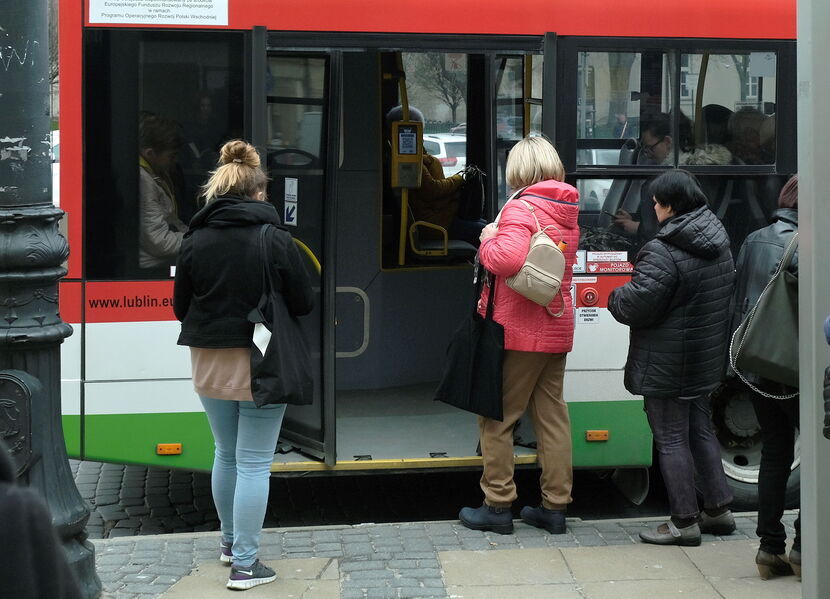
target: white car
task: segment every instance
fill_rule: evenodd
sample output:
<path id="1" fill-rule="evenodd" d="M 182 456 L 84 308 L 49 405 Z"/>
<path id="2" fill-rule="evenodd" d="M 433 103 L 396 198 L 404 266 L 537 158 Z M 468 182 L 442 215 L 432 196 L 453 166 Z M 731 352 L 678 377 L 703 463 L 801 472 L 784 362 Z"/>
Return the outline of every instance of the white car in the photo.
<path id="1" fill-rule="evenodd" d="M 437 158 L 442 165 L 445 177 L 452 176 L 466 167 L 466 135 L 443 134 L 424 134 L 423 139 L 423 146 L 425 152 Z"/>

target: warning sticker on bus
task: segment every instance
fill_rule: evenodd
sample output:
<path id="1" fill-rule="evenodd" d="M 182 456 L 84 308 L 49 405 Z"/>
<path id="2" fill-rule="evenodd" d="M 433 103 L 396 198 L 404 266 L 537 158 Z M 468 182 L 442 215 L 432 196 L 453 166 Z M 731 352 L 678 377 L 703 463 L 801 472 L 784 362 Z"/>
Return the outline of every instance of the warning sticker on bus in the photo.
<path id="1" fill-rule="evenodd" d="M 175 25 L 228 25 L 228 0 L 89 0 L 89 23 Z"/>

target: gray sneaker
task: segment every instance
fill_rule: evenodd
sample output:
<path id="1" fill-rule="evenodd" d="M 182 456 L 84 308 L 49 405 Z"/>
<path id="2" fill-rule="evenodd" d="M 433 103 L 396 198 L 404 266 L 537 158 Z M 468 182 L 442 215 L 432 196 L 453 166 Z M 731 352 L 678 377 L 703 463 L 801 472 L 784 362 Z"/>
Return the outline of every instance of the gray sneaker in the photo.
<path id="1" fill-rule="evenodd" d="M 258 559 L 251 566 L 245 569 L 234 565 L 231 569 L 231 573 L 227 583 L 227 588 L 237 590 L 246 590 L 256 586 L 272 582 L 276 579 L 276 573 L 270 568 L 261 563 Z"/>
<path id="2" fill-rule="evenodd" d="M 736 529 L 735 519 L 731 511 L 728 510 L 721 515 L 714 517 L 708 516 L 704 511 L 700 513 L 700 520 L 699 524 L 700 532 L 720 536 L 731 535 Z"/>
<path id="3" fill-rule="evenodd" d="M 670 519 L 669 521 L 658 526 L 656 529 L 640 532 L 639 535 L 643 542 L 653 544 L 662 545 L 699 546 L 701 543 L 701 532 L 697 522 L 691 525 L 683 528 L 677 528 Z"/>

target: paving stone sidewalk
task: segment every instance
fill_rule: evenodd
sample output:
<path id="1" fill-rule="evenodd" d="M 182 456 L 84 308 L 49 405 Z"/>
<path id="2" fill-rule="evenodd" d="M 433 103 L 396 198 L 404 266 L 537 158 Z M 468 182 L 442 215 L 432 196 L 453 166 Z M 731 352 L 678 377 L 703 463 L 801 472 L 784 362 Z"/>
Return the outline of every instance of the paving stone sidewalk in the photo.
<path id="1" fill-rule="evenodd" d="M 292 596 L 308 599 L 359 599 L 446 598 L 451 596 L 445 582 L 441 559 L 448 560 L 457 552 L 519 550 L 521 555 L 532 556 L 532 550 L 550 548 L 558 549 L 641 545 L 637 536 L 639 531 L 656 523 L 659 519 L 585 521 L 569 518 L 567 534 L 552 535 L 517 521 L 514 535 L 499 535 L 466 529 L 456 522 L 436 522 L 317 527 L 263 530 L 259 557 L 277 567 L 282 579 L 307 578 Z M 217 579 L 214 589 L 225 593 L 220 583 L 228 571 L 217 564 L 218 533 L 214 532 L 127 537 L 95 540 L 97 569 L 108 599 L 148 599 L 161 596 L 170 591 L 170 597 L 188 597 L 183 588 L 173 586 L 184 578 L 183 585 L 204 572 Z M 754 514 L 742 514 L 737 517 L 738 530 L 732 535 L 722 538 L 704 534 L 704 543 L 716 544 L 755 539 L 754 529 L 756 524 Z M 793 535 L 792 523 L 796 514 L 785 515 L 788 537 Z M 261 590 L 271 589 L 267 596 L 274 596 L 274 585 L 264 585 Z M 260 596 L 255 588 L 245 596 Z M 281 574 L 280 565 L 293 571 Z"/>

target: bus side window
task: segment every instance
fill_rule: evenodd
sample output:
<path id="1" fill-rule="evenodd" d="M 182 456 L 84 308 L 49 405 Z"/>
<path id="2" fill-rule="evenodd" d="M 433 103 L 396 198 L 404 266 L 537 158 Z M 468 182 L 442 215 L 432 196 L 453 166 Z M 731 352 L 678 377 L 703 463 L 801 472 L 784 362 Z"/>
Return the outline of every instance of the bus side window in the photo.
<path id="1" fill-rule="evenodd" d="M 218 33 L 115 30 L 98 32 L 86 42 L 87 82 L 87 114 L 85 134 L 85 168 L 86 272 L 89 279 L 170 279 L 185 226 L 200 206 L 200 189 L 217 162 L 219 149 L 226 140 L 243 135 L 243 62 L 233 57 L 242 55 L 242 35 L 235 33 Z"/>

